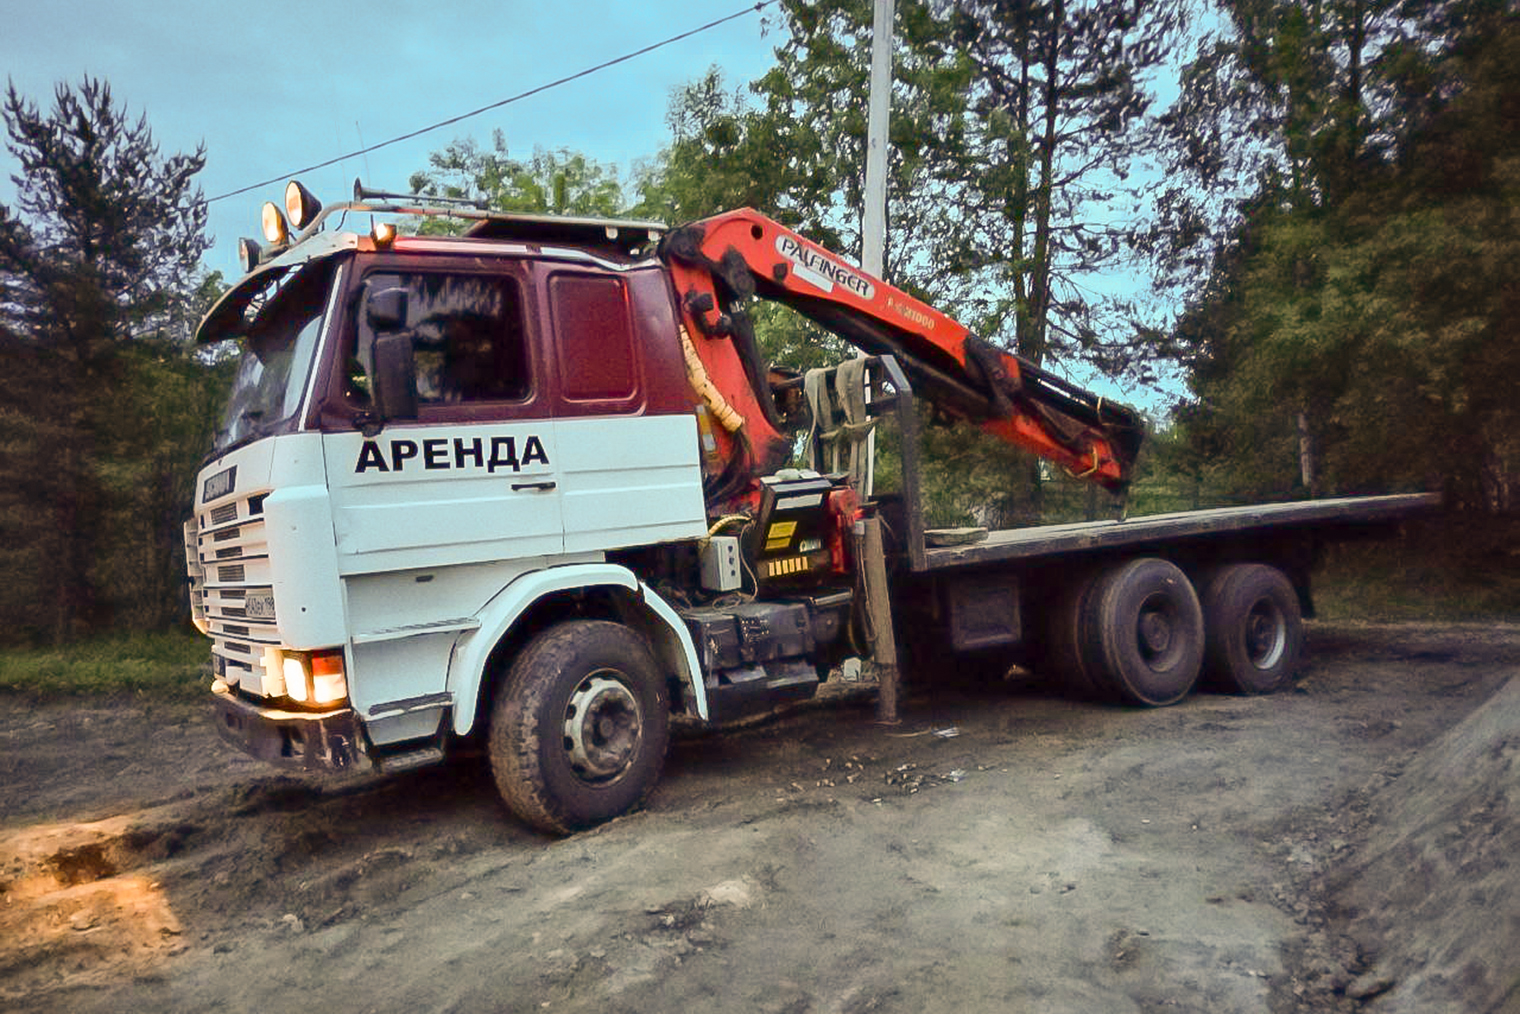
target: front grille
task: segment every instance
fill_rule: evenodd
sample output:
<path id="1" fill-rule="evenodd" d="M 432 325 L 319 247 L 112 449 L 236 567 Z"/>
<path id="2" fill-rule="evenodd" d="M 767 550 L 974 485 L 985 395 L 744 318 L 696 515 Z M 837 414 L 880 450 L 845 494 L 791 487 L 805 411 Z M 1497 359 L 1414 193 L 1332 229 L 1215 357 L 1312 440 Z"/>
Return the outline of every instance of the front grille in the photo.
<path id="1" fill-rule="evenodd" d="M 192 622 L 204 633 L 207 629 L 205 618 L 204 597 L 205 574 L 199 558 L 197 520 L 193 518 L 185 523 L 183 531 L 184 535 L 184 549 L 187 563 L 189 594 Z"/>
<path id="2" fill-rule="evenodd" d="M 272 590 L 262 506 L 268 491 L 258 491 L 202 512 L 185 526 L 187 562 L 191 580 L 191 601 L 197 625 L 213 638 L 214 669 L 221 678 L 254 700 L 265 696 L 263 655 L 266 647 L 281 643 L 275 619 L 266 615 Z M 249 617 L 250 596 L 260 597 L 255 617 Z"/>

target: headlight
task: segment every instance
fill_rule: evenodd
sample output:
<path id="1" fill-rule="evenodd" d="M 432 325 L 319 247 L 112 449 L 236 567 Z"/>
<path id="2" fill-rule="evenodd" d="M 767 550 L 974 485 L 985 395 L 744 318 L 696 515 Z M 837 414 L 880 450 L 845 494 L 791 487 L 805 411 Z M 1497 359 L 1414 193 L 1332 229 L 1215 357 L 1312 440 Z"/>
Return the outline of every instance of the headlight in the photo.
<path id="1" fill-rule="evenodd" d="M 261 217 L 261 225 L 263 234 L 267 242 L 277 247 L 282 247 L 287 245 L 289 241 L 289 230 L 285 218 L 278 207 L 272 202 L 267 202 L 262 206 Z"/>
<path id="2" fill-rule="evenodd" d="M 294 655 L 284 655 L 283 660 L 283 673 L 286 693 L 291 699 L 301 702 L 307 701 L 310 696 L 309 676 L 303 663 L 306 660 Z"/>
<path id="3" fill-rule="evenodd" d="M 302 184 L 292 179 L 287 185 L 285 196 L 285 209 L 292 225 L 297 229 L 304 229 L 313 222 L 322 209 L 322 203 L 311 194 Z"/>
<path id="4" fill-rule="evenodd" d="M 238 253 L 240 266 L 245 274 L 253 271 L 260 263 L 262 252 L 257 242 L 250 238 L 239 238 L 238 243 Z"/>
<path id="5" fill-rule="evenodd" d="M 274 648 L 267 648 L 265 659 L 265 694 L 283 695 L 298 703 L 332 704 L 345 700 L 347 692 L 342 649 L 311 652 Z"/>

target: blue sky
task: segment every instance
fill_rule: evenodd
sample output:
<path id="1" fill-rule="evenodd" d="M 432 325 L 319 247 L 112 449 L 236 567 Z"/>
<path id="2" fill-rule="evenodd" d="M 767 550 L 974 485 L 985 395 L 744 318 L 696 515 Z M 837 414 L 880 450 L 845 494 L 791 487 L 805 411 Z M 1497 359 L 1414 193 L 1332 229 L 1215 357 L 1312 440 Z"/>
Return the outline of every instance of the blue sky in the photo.
<path id="1" fill-rule="evenodd" d="M 190 150 L 204 142 L 209 157 L 199 183 L 208 198 L 376 143 L 514 95 L 753 6 L 740 0 L 712 4 L 687 0 L 582 0 L 559 4 L 513 0 L 449 0 L 434 5 L 377 0 L 359 4 L 270 0 L 255 4 L 177 0 L 61 0 L 28 3 L 4 0 L 6 30 L 0 48 L 6 74 L 21 92 L 46 108 L 58 81 L 77 82 L 84 74 L 105 78 L 134 115 L 145 112 L 162 151 Z M 575 149 L 626 172 L 634 161 L 654 155 L 668 140 L 666 113 L 671 92 L 717 65 L 731 88 L 747 83 L 770 67 L 780 37 L 771 7 L 575 82 L 438 131 L 301 177 L 325 202 L 346 198 L 356 176 L 381 189 L 401 190 L 429 153 L 464 135 L 488 142 L 493 129 L 503 129 L 511 152 L 528 156 L 535 147 Z M 216 239 L 206 264 L 235 277 L 237 237 L 256 236 L 261 202 L 280 199 L 284 182 L 211 204 L 210 229 Z M 0 201 L 14 197 L 15 160 L 0 152 Z"/>
<path id="2" fill-rule="evenodd" d="M 378 189 L 402 190 L 430 153 L 468 135 L 486 144 L 499 127 L 514 154 L 529 156 L 535 147 L 568 148 L 617 167 L 625 179 L 635 161 L 653 156 L 670 139 L 666 118 L 671 92 L 717 66 L 731 89 L 743 86 L 774 65 L 774 49 L 784 42 L 774 5 L 756 14 L 753 0 L 571 0 L 562 4 L 516 0 L 451 0 L 431 5 L 380 0 L 357 4 L 268 0 L 257 4 L 180 0 L 0 0 L 0 65 L 21 92 L 47 108 L 58 81 L 77 82 L 86 74 L 106 79 L 134 116 L 145 112 L 163 152 L 188 151 L 204 143 L 208 161 L 198 180 L 208 199 L 275 176 L 281 182 L 210 204 L 208 267 L 237 278 L 237 237 L 257 237 L 261 203 L 282 198 L 285 174 L 513 96 L 742 11 L 743 16 L 649 54 L 460 123 L 300 177 L 325 203 L 348 198 L 356 175 Z M 1117 388 L 1079 368 L 1073 379 L 1128 399 L 1150 400 L 1152 394 Z M 1093 288 L 1127 293 L 1142 288 L 1141 280 L 1121 275 L 1088 280 Z M 0 150 L 0 202 L 13 199 L 16 162 Z"/>

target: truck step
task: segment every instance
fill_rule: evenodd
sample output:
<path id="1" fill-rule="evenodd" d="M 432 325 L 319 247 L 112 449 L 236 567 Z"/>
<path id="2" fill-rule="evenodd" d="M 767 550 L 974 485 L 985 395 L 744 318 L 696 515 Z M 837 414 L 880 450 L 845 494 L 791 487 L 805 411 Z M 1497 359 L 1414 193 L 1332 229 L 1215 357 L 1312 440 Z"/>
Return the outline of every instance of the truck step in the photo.
<path id="1" fill-rule="evenodd" d="M 380 771 L 388 774 L 410 770 L 441 762 L 444 758 L 444 752 L 441 747 L 431 746 L 382 757 L 379 762 Z"/>

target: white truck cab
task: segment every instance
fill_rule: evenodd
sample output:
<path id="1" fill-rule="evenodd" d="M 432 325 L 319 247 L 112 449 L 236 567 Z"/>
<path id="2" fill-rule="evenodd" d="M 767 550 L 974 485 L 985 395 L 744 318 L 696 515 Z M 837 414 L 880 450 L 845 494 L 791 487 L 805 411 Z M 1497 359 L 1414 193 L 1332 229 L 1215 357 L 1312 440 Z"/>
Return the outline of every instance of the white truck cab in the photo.
<path id="1" fill-rule="evenodd" d="M 284 764 L 338 768 L 373 765 L 392 770 L 438 759 L 448 738 L 468 735 L 484 724 L 492 673 L 508 652 L 565 617 L 617 619 L 639 635 L 661 673 L 659 692 L 697 716 L 708 714 L 697 657 L 687 626 L 645 580 L 608 552 L 697 540 L 707 534 L 696 411 L 686 379 L 668 282 L 649 250 L 649 226 L 570 222 L 536 227 L 542 239 L 392 236 L 386 241 L 341 231 L 317 233 L 264 260 L 218 302 L 201 326 L 201 341 L 242 338 L 243 354 L 214 451 L 199 476 L 194 517 L 185 525 L 195 623 L 213 639 L 214 694 L 223 735 L 258 757 Z M 566 737 L 589 786 L 614 783 L 638 757 L 598 755 L 598 739 L 617 739 L 618 723 L 652 724 L 632 680 L 610 676 L 586 698 Z M 382 422 L 376 411 L 382 368 L 399 391 Z"/>

